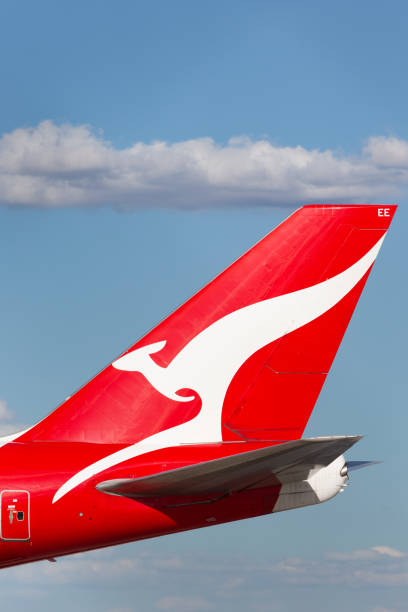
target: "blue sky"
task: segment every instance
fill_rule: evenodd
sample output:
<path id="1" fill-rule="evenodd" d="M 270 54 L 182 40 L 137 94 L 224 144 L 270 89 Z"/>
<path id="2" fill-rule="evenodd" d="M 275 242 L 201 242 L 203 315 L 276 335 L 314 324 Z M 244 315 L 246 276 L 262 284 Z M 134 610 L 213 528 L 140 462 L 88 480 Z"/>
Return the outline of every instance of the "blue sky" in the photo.
<path id="1" fill-rule="evenodd" d="M 0 573 L 1 597 L 15 610 L 57 608 L 123 612 L 139 610 L 271 610 L 293 612 L 302 609 L 326 612 L 328 600 L 334 612 L 406 612 L 408 599 L 406 451 L 406 301 L 406 248 L 408 164 L 406 3 L 399 2 L 212 2 L 76 2 L 5 2 L 0 7 L 0 273 L 2 292 L 0 326 L 0 417 L 2 429 L 34 423 L 283 219 L 294 207 L 313 201 L 400 202 L 400 208 L 308 426 L 306 435 L 367 434 L 349 456 L 355 459 L 381 459 L 384 463 L 353 475 L 351 486 L 333 501 L 320 506 L 169 537 Z"/>

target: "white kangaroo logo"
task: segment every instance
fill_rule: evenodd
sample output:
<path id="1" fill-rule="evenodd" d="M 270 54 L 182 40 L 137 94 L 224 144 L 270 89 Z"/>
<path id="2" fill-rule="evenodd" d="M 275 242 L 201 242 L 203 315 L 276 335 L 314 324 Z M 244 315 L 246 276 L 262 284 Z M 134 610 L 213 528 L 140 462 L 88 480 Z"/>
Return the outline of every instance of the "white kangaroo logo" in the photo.
<path id="1" fill-rule="evenodd" d="M 181 389 L 191 389 L 200 395 L 202 402 L 201 412 L 189 421 L 152 435 L 130 446 L 101 459 L 77 473 L 62 485 L 54 496 L 53 503 L 84 481 L 98 473 L 121 462 L 150 451 L 185 443 L 205 443 L 222 441 L 221 417 L 224 398 L 234 375 L 250 356 L 266 345 L 312 321 L 326 312 L 348 294 L 369 269 L 376 257 L 383 241 L 384 237 L 358 261 L 342 273 L 310 287 L 255 303 L 237 310 L 216 321 L 193 338 L 174 358 L 167 367 L 158 366 L 149 356 L 165 347 L 165 340 L 136 349 L 113 362 L 113 367 L 122 370 L 140 372 L 160 394 L 180 402 L 191 401 L 195 396 L 182 397 L 176 393 Z"/>

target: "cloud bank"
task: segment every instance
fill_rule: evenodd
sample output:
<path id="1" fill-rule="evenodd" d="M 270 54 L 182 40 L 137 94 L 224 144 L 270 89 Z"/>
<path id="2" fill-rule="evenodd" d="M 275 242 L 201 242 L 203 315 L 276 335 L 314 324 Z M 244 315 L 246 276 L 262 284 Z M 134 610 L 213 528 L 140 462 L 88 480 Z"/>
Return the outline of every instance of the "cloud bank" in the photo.
<path id="1" fill-rule="evenodd" d="M 3 570 L 0 574 L 0 586 L 3 600 L 17 612 L 33 608 L 33 602 L 38 602 L 37 610 L 58 608 L 59 612 L 70 612 L 74 609 L 82 609 L 86 600 L 87 610 L 102 612 L 135 612 L 139 610 L 193 612 L 220 610 L 227 612 L 297 612 L 305 607 L 321 612 L 326 611 L 328 600 L 332 611 L 363 610 L 369 612 L 406 612 L 408 581 L 407 553 L 379 544 L 369 548 L 346 552 L 334 552 L 313 558 L 274 558 L 245 555 L 231 555 L 218 551 L 170 552 L 154 546 L 141 551 L 142 543 L 130 547 L 97 551 L 58 559 L 56 563 L 42 562 Z M 92 592 L 92 601 L 84 599 L 85 592 Z M 360 594 L 356 608 L 356 592 Z"/>
<path id="2" fill-rule="evenodd" d="M 408 142 L 394 137 L 371 137 L 358 155 L 353 156 L 334 151 L 278 146 L 267 140 L 252 140 L 246 137 L 233 138 L 222 146 L 210 138 L 200 138 L 173 143 L 158 141 L 150 143 L 137 142 L 128 148 L 118 149 L 88 126 L 60 125 L 45 120 L 36 127 L 17 129 L 0 137 L 0 205 L 57 208 L 71 206 L 96 206 L 107 205 L 123 209 L 176 207 L 182 209 L 213 208 L 236 206 L 290 206 L 310 202 L 389 202 L 403 193 L 408 184 Z"/>
<path id="3" fill-rule="evenodd" d="M 263 581 L 270 586 L 281 584 L 303 586 L 326 585 L 342 585 L 350 587 L 364 587 L 374 584 L 379 588 L 398 587 L 408 587 L 408 554 L 387 546 L 378 545 L 370 548 L 357 550 L 346 553 L 333 552 L 315 560 L 299 557 L 265 561 L 231 556 L 220 559 L 209 554 L 193 555 L 188 553 L 159 555 L 144 552 L 131 556 L 116 556 L 114 550 L 98 551 L 58 559 L 57 564 L 45 562 L 20 566 L 3 571 L 0 578 L 5 574 L 23 584 L 42 584 L 51 581 L 54 585 L 71 584 L 103 585 L 115 588 L 137 579 L 146 584 L 173 584 L 176 578 L 180 581 L 199 583 L 217 584 L 219 589 L 226 592 L 247 588 L 251 585 L 254 589 Z"/>

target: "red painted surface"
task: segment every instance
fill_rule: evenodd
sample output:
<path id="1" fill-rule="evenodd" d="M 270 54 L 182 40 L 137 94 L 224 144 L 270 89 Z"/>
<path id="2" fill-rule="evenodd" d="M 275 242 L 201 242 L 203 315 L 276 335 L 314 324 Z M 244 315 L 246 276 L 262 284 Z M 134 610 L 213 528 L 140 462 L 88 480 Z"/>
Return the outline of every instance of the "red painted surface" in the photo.
<path id="1" fill-rule="evenodd" d="M 96 483 L 115 478 L 134 478 L 301 437 L 306 424 L 368 276 L 368 271 L 352 290 L 332 308 L 316 319 L 260 349 L 239 368 L 230 384 L 224 400 L 222 414 L 222 440 L 218 443 L 168 447 L 141 455 L 109 468 L 83 482 L 53 504 L 55 492 L 72 476 L 92 463 L 158 432 L 171 429 L 194 418 L 202 408 L 202 399 L 193 389 L 181 391 L 179 395 L 194 395 L 194 400 L 187 402 L 170 400 L 157 391 L 141 373 L 123 371 L 109 366 L 41 422 L 13 441 L 0 448 L 0 489 L 2 493 L 1 516 L 0 567 L 254 516 L 271 512 L 279 495 L 280 484 L 271 480 L 268 487 L 252 488 L 211 503 L 199 504 L 187 497 L 180 506 L 168 508 L 165 499 L 137 501 L 104 493 L 95 489 Z M 196 336 L 214 322 L 237 310 L 264 300 L 316 285 L 346 270 L 364 256 L 387 231 L 396 206 L 304 206 L 133 346 L 129 351 L 166 339 L 166 345 L 151 358 L 162 367 L 167 367 L 178 353 Z M 15 491 L 27 491 L 30 500 L 19 492 L 17 505 L 23 509 L 25 521 L 7 523 L 7 507 Z M 7 541 L 7 534 L 26 535 L 30 531 L 29 541 Z"/>

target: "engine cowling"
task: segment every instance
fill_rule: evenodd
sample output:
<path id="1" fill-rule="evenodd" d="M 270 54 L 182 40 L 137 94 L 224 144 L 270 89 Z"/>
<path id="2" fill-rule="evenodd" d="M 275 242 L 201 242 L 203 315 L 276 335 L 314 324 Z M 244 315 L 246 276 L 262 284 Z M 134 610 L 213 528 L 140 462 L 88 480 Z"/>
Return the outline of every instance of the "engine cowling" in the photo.
<path id="1" fill-rule="evenodd" d="M 277 512 L 321 503 L 330 499 L 342 491 L 348 480 L 348 475 L 347 464 L 343 455 L 341 455 L 326 467 L 316 466 L 310 470 L 307 479 L 301 481 L 294 479 L 293 481 L 283 482 L 277 502 L 275 505 L 273 512 Z"/>

